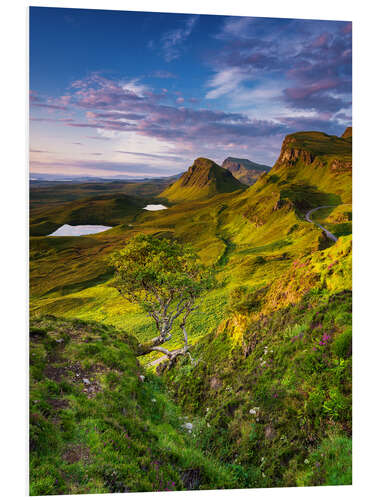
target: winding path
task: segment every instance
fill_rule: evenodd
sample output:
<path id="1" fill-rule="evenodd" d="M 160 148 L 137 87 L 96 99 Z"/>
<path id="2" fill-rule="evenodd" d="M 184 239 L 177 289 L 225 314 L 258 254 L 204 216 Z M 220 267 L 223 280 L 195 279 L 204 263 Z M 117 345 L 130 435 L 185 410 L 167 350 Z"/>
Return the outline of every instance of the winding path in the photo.
<path id="1" fill-rule="evenodd" d="M 316 211 L 323 208 L 334 208 L 335 206 L 330 205 L 332 206 L 323 206 L 317 207 L 312 209 L 306 213 L 305 218 L 307 221 L 316 225 L 324 231 L 328 238 L 335 242 L 336 242 L 338 238 L 333 234 L 325 228 L 316 222 L 311 219 L 311 215 Z"/>
<path id="2" fill-rule="evenodd" d="M 324 231 L 328 238 L 335 242 L 339 239 L 333 234 L 325 228 L 316 222 L 311 219 L 311 215 L 316 211 L 323 208 L 332 208 L 336 207 L 331 205 L 329 206 L 320 206 L 312 209 L 306 213 L 305 218 L 308 222 L 316 225 Z M 219 260 L 221 264 L 222 259 L 226 257 L 231 245 L 230 241 L 225 239 L 221 236 L 217 234 L 217 237 L 222 240 L 225 245 L 225 249 L 222 255 Z M 146 367 L 156 366 L 167 359 L 167 355 L 164 355 L 146 364 Z"/>

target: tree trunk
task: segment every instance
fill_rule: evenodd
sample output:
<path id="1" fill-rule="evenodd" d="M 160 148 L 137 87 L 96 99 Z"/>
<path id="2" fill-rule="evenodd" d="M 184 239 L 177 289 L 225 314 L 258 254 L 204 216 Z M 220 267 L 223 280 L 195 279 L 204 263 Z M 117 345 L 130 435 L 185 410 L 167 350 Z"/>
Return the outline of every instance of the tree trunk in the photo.
<path id="1" fill-rule="evenodd" d="M 155 350 L 160 350 L 161 352 L 166 351 L 168 351 L 162 348 L 157 349 L 155 348 L 159 346 L 171 339 L 171 335 L 169 334 L 165 336 L 161 335 L 152 339 L 151 340 L 141 344 L 138 344 L 136 354 L 136 356 L 141 356 L 149 353 Z"/>

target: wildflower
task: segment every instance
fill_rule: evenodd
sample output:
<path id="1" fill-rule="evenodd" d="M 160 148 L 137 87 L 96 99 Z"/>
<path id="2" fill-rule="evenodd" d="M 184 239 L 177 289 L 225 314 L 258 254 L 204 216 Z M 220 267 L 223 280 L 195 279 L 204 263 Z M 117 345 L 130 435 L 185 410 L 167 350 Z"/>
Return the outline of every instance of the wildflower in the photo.
<path id="1" fill-rule="evenodd" d="M 304 462 L 306 465 L 309 464 L 309 460 L 306 458 L 304 461 Z"/>
<path id="2" fill-rule="evenodd" d="M 254 409 L 250 409 L 249 413 L 252 414 L 256 414 L 256 410 Z"/>
<path id="3" fill-rule="evenodd" d="M 262 457 L 261 460 L 261 462 L 264 462 L 265 458 L 266 457 Z"/>
<path id="4" fill-rule="evenodd" d="M 154 398 L 151 400 L 154 404 L 156 401 L 156 399 Z"/>
<path id="5" fill-rule="evenodd" d="M 186 423 L 181 426 L 186 429 L 187 429 L 190 433 L 193 428 L 193 424 L 189 422 Z"/>
<path id="6" fill-rule="evenodd" d="M 265 478 L 266 476 L 264 472 L 262 472 L 262 477 Z"/>

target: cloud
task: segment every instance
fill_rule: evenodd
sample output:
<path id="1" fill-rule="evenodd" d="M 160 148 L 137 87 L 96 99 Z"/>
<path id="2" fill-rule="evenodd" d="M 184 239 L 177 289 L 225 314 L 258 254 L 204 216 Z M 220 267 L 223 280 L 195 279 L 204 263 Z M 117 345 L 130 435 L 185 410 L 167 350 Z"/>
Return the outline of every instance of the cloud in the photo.
<path id="1" fill-rule="evenodd" d="M 155 78 L 166 79 L 174 79 L 178 76 L 170 72 L 162 70 L 152 72 L 150 76 Z"/>
<path id="2" fill-rule="evenodd" d="M 337 112 L 344 107 L 349 108 L 351 104 L 352 57 L 351 48 L 351 23 L 328 21 L 316 21 L 285 19 L 240 18 L 227 18 L 224 22 L 221 30 L 216 37 L 221 43 L 220 49 L 207 56 L 207 64 L 214 70 L 214 74 L 207 83 L 209 89 L 205 98 L 212 99 L 227 97 L 233 103 L 239 95 L 243 98 L 248 94 L 250 106 L 254 88 L 261 89 L 272 82 L 279 85 L 279 107 L 324 112 Z"/>
<path id="3" fill-rule="evenodd" d="M 46 150 L 34 149 L 32 148 L 28 151 L 31 153 L 51 153 L 51 152 Z"/>
<path id="4" fill-rule="evenodd" d="M 86 136 L 86 138 L 94 140 L 105 141 L 109 141 L 110 139 L 110 137 L 98 136 Z"/>
<path id="5" fill-rule="evenodd" d="M 156 166 L 150 166 L 144 163 L 134 163 L 118 162 L 104 161 L 66 160 L 58 159 L 53 162 L 54 173 L 59 174 L 72 175 L 80 175 L 84 174 L 114 176 L 122 175 L 126 176 L 130 176 L 138 178 L 144 176 L 162 176 L 174 174 L 170 169 Z M 51 163 L 36 161 L 30 161 L 30 169 L 31 173 L 51 173 Z"/>
<path id="6" fill-rule="evenodd" d="M 161 48 L 164 58 L 168 63 L 180 57 L 184 50 L 184 43 L 188 38 L 191 34 L 195 26 L 198 21 L 199 17 L 198 15 L 194 16 L 190 16 L 183 22 L 181 27 L 167 32 L 161 37 Z M 153 43 L 152 48 L 158 45 Z"/>
<path id="7" fill-rule="evenodd" d="M 231 94 L 232 100 L 241 105 L 239 109 L 245 109 L 249 94 L 254 102 L 261 104 L 252 117 L 248 112 L 233 112 L 203 108 L 198 109 L 182 105 L 182 96 L 173 104 L 167 104 L 160 95 L 148 90 L 124 85 L 123 81 L 106 78 L 96 74 L 74 82 L 71 86 L 69 104 L 78 112 L 75 119 L 38 119 L 42 121 L 53 121 L 77 129 L 94 129 L 99 134 L 86 136 L 94 140 L 109 140 L 109 133 L 115 145 L 113 153 L 120 154 L 162 162 L 172 159 L 172 155 L 184 162 L 201 155 L 217 158 L 221 151 L 225 155 L 247 154 L 251 159 L 271 163 L 277 157 L 282 139 L 286 134 L 301 130 L 322 130 L 328 133 L 338 133 L 345 122 L 344 115 L 349 117 L 347 89 L 338 75 L 328 75 L 306 86 L 302 84 L 280 88 L 278 80 L 246 89 L 241 83 L 243 74 L 234 66 L 225 73 L 221 72 L 208 83 L 217 96 L 237 77 L 237 83 Z M 134 143 L 143 139 L 154 140 L 153 150 L 139 148 Z M 292 81 L 302 82 L 304 78 L 311 78 L 304 69 L 302 77 L 291 76 Z M 171 151 L 171 155 L 158 154 L 158 148 Z M 299 74 L 301 68 L 297 65 L 292 69 Z M 263 104 L 269 107 L 262 109 Z"/>
<path id="8" fill-rule="evenodd" d="M 101 118 L 105 118 L 119 120 L 139 120 L 145 117 L 145 115 L 143 114 L 131 113 L 125 113 L 117 111 L 104 112 L 98 113 L 90 112 L 90 111 L 86 113 L 87 118 L 93 118 L 91 119 Z"/>
<path id="9" fill-rule="evenodd" d="M 47 99 L 38 95 L 35 91 L 30 91 L 29 99 L 30 105 L 34 107 L 45 108 L 52 110 L 67 110 L 71 97 L 70 95 L 64 95 L 57 98 L 49 98 Z"/>
<path id="10" fill-rule="evenodd" d="M 30 121 L 43 122 L 50 122 L 61 123 L 70 124 L 68 123 L 75 121 L 71 118 L 55 118 L 37 117 L 30 117 Z"/>
<path id="11" fill-rule="evenodd" d="M 206 93 L 206 99 L 215 99 L 229 93 L 238 88 L 239 84 L 246 79 L 246 77 L 239 68 L 227 68 L 218 71 L 211 80 L 210 79 L 206 86 L 212 89 Z"/>
<path id="12" fill-rule="evenodd" d="M 169 155 L 154 154 L 148 153 L 143 153 L 130 151 L 116 150 L 115 152 L 117 153 L 134 156 L 147 158 L 160 159 L 177 161 L 181 161 L 181 158 L 177 156 Z"/>

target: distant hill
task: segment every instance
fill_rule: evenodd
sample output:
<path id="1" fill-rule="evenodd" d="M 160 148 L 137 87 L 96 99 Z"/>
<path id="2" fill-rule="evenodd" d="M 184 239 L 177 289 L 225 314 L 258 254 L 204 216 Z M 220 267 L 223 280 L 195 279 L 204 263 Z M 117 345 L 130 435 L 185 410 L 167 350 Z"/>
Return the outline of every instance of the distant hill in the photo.
<path id="1" fill-rule="evenodd" d="M 161 193 L 160 197 L 168 199 L 170 201 L 177 201 L 194 200 L 208 198 L 220 193 L 226 193 L 245 188 L 245 186 L 232 175 L 230 171 L 217 165 L 214 161 L 206 158 L 197 158 L 185 173 L 175 182 L 169 186 L 166 190 Z"/>
<path id="2" fill-rule="evenodd" d="M 167 177 L 163 176 L 157 177 L 139 177 L 135 178 L 128 175 L 118 175 L 118 177 L 106 177 L 84 176 L 78 176 L 76 175 L 68 176 L 60 174 L 48 174 L 30 173 L 30 183 L 49 183 L 53 182 L 80 183 L 132 183 L 150 181 L 172 181 L 178 178 L 182 174 L 177 174 Z"/>
<path id="3" fill-rule="evenodd" d="M 60 204 L 37 208 L 33 210 L 30 216 L 30 235 L 35 236 L 41 236 L 50 234 L 63 224 L 77 225 L 84 224 L 92 224 L 115 225 L 131 221 L 135 215 L 142 211 L 145 203 L 143 199 L 134 197 L 124 194 L 104 194 Z"/>
<path id="4" fill-rule="evenodd" d="M 259 177 L 264 173 L 269 171 L 271 167 L 253 162 L 247 159 L 233 158 L 235 157 L 227 157 L 222 164 L 222 167 L 230 171 L 235 178 L 244 184 L 249 185 L 254 184 Z"/>

